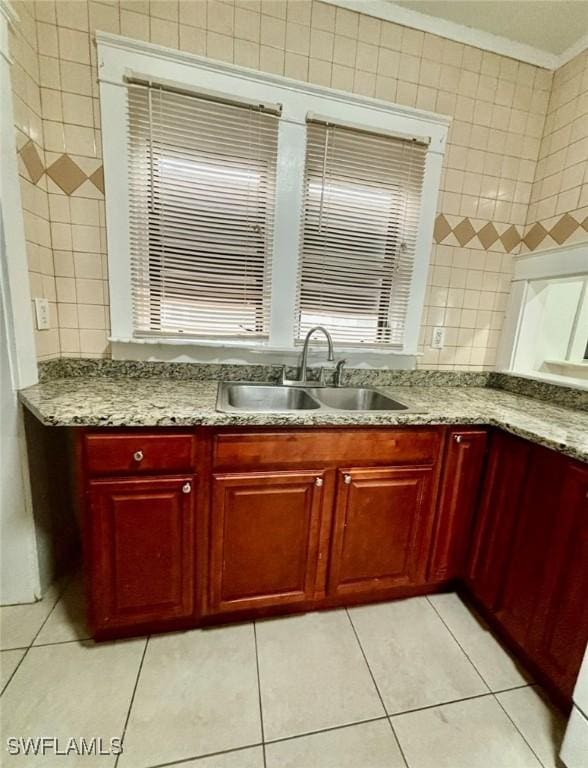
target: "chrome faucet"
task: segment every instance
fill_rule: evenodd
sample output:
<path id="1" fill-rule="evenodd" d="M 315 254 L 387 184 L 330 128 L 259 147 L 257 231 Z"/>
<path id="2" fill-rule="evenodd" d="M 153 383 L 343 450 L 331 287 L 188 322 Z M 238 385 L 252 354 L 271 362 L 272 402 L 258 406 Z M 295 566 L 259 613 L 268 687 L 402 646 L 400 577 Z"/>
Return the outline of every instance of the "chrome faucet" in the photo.
<path id="1" fill-rule="evenodd" d="M 314 333 L 320 331 L 325 335 L 328 345 L 328 356 L 327 360 L 330 362 L 334 361 L 334 352 L 332 338 L 327 329 L 322 326 L 315 326 L 308 331 L 304 342 L 297 384 L 307 384 L 307 365 L 310 339 Z"/>

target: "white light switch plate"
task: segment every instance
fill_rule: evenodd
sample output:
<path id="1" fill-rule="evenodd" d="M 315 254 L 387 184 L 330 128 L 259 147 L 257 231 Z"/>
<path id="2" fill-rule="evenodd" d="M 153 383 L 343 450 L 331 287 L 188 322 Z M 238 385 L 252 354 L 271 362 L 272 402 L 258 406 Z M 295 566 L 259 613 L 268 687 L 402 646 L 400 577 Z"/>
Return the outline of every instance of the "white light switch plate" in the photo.
<path id="1" fill-rule="evenodd" d="M 442 349 L 444 346 L 444 335 L 445 331 L 444 327 L 440 326 L 433 327 L 431 342 L 431 347 L 435 349 Z"/>
<path id="2" fill-rule="evenodd" d="M 46 330 L 50 329 L 49 306 L 48 300 L 44 298 L 34 298 L 35 305 L 36 321 L 38 330 Z"/>

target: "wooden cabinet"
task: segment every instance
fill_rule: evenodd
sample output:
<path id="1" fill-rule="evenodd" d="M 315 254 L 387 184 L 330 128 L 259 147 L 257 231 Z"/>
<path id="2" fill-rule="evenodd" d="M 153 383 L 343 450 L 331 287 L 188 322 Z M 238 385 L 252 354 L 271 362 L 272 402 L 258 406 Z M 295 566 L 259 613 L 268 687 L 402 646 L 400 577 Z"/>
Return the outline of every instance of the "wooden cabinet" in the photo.
<path id="1" fill-rule="evenodd" d="M 588 466 L 509 434 L 472 427 L 249 429 L 81 430 L 76 437 L 80 492 L 91 627 L 98 638 L 193 626 L 207 622 L 385 599 L 435 590 L 464 580 L 487 618 L 562 696 L 570 695 L 588 635 Z"/>
<path id="2" fill-rule="evenodd" d="M 485 430 L 469 429 L 449 429 L 436 521 L 434 540 L 428 572 L 428 580 L 433 582 L 459 579 L 463 575 L 481 480 L 487 441 L 487 434 Z"/>
<path id="3" fill-rule="evenodd" d="M 375 594 L 397 587 L 422 583 L 427 553 L 425 547 L 432 520 L 432 500 L 433 467 L 389 467 L 373 469 L 339 469 L 329 579 L 329 593 L 335 595 Z"/>
<path id="4" fill-rule="evenodd" d="M 551 691 L 557 694 L 561 703 L 569 700 L 588 638 L 588 466 L 577 463 L 556 452 L 498 433 L 493 440 L 468 576 L 469 586 L 480 604 L 495 624 L 531 664 Z"/>
<path id="5" fill-rule="evenodd" d="M 192 615 L 194 600 L 193 557 L 194 543 L 193 499 L 195 479 L 190 475 L 179 477 L 128 478 L 117 480 L 92 480 L 89 485 L 86 522 L 90 561 L 88 569 L 90 597 L 90 623 L 96 631 L 128 628 L 186 617 Z"/>
<path id="6" fill-rule="evenodd" d="M 546 568 L 551 568 L 553 563 L 551 540 L 555 511 L 559 506 L 563 477 L 568 461 L 564 456 L 538 446 L 530 446 L 526 478 L 521 488 L 517 507 L 511 511 L 513 525 L 508 556 L 502 567 L 504 581 L 500 594 L 493 605 L 496 616 L 511 638 L 528 650 L 528 633 L 536 608 L 540 592 L 542 576 Z"/>
<path id="7" fill-rule="evenodd" d="M 542 553 L 542 577 L 539 582 L 538 600 L 528 639 L 530 653 L 540 668 L 554 683 L 564 697 L 570 698 L 588 640 L 588 466 L 567 461 L 559 501 L 551 509 L 551 522 L 547 544 Z"/>
<path id="8" fill-rule="evenodd" d="M 214 475 L 213 479 L 210 541 L 211 545 L 209 594 L 211 612 L 232 612 L 311 601 L 314 595 L 324 481 L 324 473 L 315 471 L 277 471 Z"/>
<path id="9" fill-rule="evenodd" d="M 494 432 L 491 439 L 485 479 L 481 490 L 479 507 L 471 546 L 469 564 L 467 570 L 467 581 L 473 593 L 486 608 L 493 611 L 497 609 L 504 585 L 505 572 L 509 562 L 515 528 L 528 469 L 530 446 L 528 442 L 505 433 Z"/>

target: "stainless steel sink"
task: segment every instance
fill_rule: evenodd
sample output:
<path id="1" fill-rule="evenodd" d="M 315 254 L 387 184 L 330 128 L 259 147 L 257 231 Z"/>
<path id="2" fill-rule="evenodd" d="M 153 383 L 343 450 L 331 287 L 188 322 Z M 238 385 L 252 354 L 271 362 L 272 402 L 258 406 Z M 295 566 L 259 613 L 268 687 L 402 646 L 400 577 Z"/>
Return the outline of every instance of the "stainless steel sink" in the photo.
<path id="1" fill-rule="evenodd" d="M 243 411 L 268 412 L 318 409 L 321 405 L 309 395 L 305 389 L 272 385 L 236 383 L 229 383 L 225 382 L 220 385 L 217 406 L 217 410 L 228 410 L 227 406 L 231 409 Z"/>
<path id="2" fill-rule="evenodd" d="M 366 411 L 407 410 L 407 406 L 371 388 L 331 387 L 326 387 L 308 390 L 322 404 L 334 409 L 354 411 Z"/>
<path id="3" fill-rule="evenodd" d="M 223 412 L 255 412 L 262 413 L 287 412 L 303 410 L 363 412 L 386 411 L 405 411 L 410 410 L 408 406 L 372 388 L 336 387 L 301 387 L 256 383 L 234 382 L 221 382 L 218 389 L 217 410 Z"/>

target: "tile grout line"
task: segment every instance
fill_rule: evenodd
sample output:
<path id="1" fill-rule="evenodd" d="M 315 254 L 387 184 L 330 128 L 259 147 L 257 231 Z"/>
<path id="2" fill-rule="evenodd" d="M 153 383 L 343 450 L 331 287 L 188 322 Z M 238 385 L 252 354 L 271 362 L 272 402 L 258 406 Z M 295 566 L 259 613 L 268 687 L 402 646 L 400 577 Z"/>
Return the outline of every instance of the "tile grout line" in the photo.
<path id="1" fill-rule="evenodd" d="M 518 726 L 512 718 L 509 713 L 500 701 L 496 693 L 492 693 L 495 700 L 515 729 L 519 734 L 523 740 L 535 757 L 542 768 L 546 768 L 544 764 L 537 754 L 534 749 Z"/>
<path id="2" fill-rule="evenodd" d="M 517 690 L 522 688 L 531 687 L 530 684 L 518 686 L 509 689 L 505 689 L 497 692 L 491 690 L 489 686 L 469 656 L 432 602 L 427 595 L 427 600 L 435 612 L 446 627 L 464 654 L 468 659 L 488 689 L 490 693 L 507 717 L 537 760 L 540 766 L 546 768 L 532 747 L 511 717 L 498 698 L 497 693 L 504 693 L 510 690 Z"/>
<path id="3" fill-rule="evenodd" d="M 258 689 L 258 695 L 259 709 L 261 733 L 263 764 L 264 768 L 267 768 L 266 757 L 265 738 L 263 716 L 262 698 L 261 689 L 258 646 L 256 627 L 256 621 L 252 622 L 253 626 L 254 644 L 255 648 L 256 670 Z"/>
<path id="4" fill-rule="evenodd" d="M 373 683 L 385 713 L 392 733 L 406 768 L 409 768 L 409 764 L 397 734 L 393 725 L 381 693 L 376 681 L 375 676 L 370 666 L 366 655 L 348 609 L 346 607 L 345 611 L 355 637 L 367 667 Z"/>
<path id="5" fill-rule="evenodd" d="M 173 766 L 180 766 L 189 762 L 197 762 L 209 758 L 238 752 L 263 746 L 262 742 L 255 743 L 233 748 L 207 753 L 195 756 L 191 756 L 168 762 L 154 764 L 147 768 L 167 768 Z"/>
<path id="6" fill-rule="evenodd" d="M 121 738 L 121 747 L 124 752 L 124 740 L 131 714 L 132 708 L 135 698 L 143 665 L 151 635 L 148 635 L 145 641 L 145 644 L 140 661 L 135 683 L 131 694 L 127 713 L 123 727 Z M 122 752 L 116 756 L 114 768 L 117 768 Z"/>
<path id="7" fill-rule="evenodd" d="M 13 679 L 24 660 L 33 646 L 34 642 L 53 613 L 58 603 L 59 603 L 70 584 L 73 580 L 73 576 L 70 575 L 67 579 L 64 579 L 63 587 L 59 592 L 51 609 L 39 627 L 28 646 L 24 646 L 24 653 L 4 686 L 0 692 L 0 696 L 2 696 Z M 23 650 L 22 646 L 21 648 L 11 649 L 2 649 L 5 650 Z M 43 598 L 42 600 L 37 602 L 42 602 Z"/>
<path id="8" fill-rule="evenodd" d="M 440 613 L 431 601 L 428 596 L 425 596 L 428 604 L 432 609 L 455 642 L 466 658 L 488 691 L 488 692 L 493 693 L 489 685 L 460 642 L 454 633 L 445 621 Z"/>
<path id="9" fill-rule="evenodd" d="M 466 702 L 488 697 L 494 694 L 490 691 L 462 698 L 443 701 L 437 703 L 393 713 L 389 715 L 390 718 L 394 718 L 409 714 L 412 714 L 420 712 L 443 707 L 462 702 Z"/>
<path id="10" fill-rule="evenodd" d="M 274 744 L 298 739 L 316 735 L 327 732 L 349 728 L 369 723 L 376 722 L 388 719 L 388 715 L 383 715 L 378 717 L 346 723 L 339 725 L 331 726 L 313 731 L 309 731 L 295 734 L 290 736 L 286 736 L 268 740 L 266 744 Z"/>

